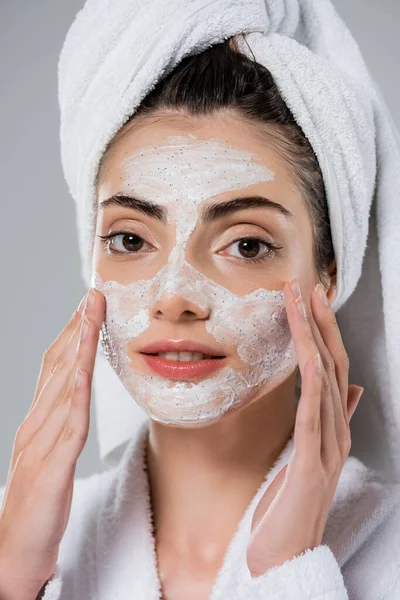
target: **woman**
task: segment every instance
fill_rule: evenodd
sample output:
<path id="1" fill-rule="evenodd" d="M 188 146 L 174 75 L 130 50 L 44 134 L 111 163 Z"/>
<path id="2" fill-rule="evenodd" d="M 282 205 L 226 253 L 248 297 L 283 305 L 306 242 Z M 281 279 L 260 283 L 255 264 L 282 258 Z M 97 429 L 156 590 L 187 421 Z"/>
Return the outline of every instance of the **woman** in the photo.
<path id="1" fill-rule="evenodd" d="M 235 37 L 186 58 L 141 101 L 139 108 L 108 143 L 96 173 L 96 209 L 91 268 L 93 290 L 45 355 L 32 408 L 17 434 L 0 518 L 0 590 L 2 598 L 159 598 L 168 599 L 193 598 L 400 598 L 400 573 L 395 561 L 400 534 L 399 483 L 381 480 L 378 474 L 350 454 L 351 438 L 349 424 L 364 389 L 349 383 L 347 354 L 332 308 L 338 297 L 338 273 L 323 173 L 312 147 L 294 118 L 267 68 L 243 55 Z M 125 388 L 148 416 L 126 447 L 120 462 L 105 472 L 74 481 L 75 465 L 88 435 L 91 382 L 100 330 L 102 344 L 109 362 Z M 301 395 L 296 390 L 297 374 L 301 374 Z"/>

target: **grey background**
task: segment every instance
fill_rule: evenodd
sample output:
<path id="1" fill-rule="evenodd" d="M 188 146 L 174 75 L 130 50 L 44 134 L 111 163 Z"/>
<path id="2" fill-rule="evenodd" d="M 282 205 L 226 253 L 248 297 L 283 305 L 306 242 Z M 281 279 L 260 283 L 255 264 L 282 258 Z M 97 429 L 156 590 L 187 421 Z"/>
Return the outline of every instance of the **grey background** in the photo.
<path id="1" fill-rule="evenodd" d="M 0 306 L 1 324 L 0 367 L 1 386 L 0 405 L 0 486 L 5 484 L 15 433 L 31 405 L 43 353 L 67 323 L 86 290 L 80 276 L 80 263 L 75 225 L 75 209 L 62 174 L 59 147 L 59 118 L 57 98 L 57 61 L 64 37 L 76 13 L 83 5 L 83 0 L 54 1 L 0 0 L 0 170 L 2 250 L 0 254 L 1 282 Z M 334 4 L 352 31 L 399 127 L 400 123 L 398 60 L 400 53 L 400 1 L 394 0 L 335 0 Z M 83 477 L 105 468 L 99 459 L 96 435 L 95 412 L 92 408 L 88 441 L 78 461 L 76 476 Z"/>

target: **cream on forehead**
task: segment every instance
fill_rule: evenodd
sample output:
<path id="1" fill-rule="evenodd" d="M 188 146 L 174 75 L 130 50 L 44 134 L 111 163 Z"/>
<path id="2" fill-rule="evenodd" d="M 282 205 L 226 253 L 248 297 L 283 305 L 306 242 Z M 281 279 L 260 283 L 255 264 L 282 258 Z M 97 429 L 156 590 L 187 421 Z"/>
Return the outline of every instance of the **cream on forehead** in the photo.
<path id="1" fill-rule="evenodd" d="M 126 157 L 121 163 L 127 178 L 123 183 L 128 187 L 132 185 L 146 199 L 163 203 L 173 200 L 177 193 L 184 194 L 188 199 L 198 202 L 229 190 L 245 187 L 261 182 L 274 179 L 274 172 L 261 163 L 259 158 L 248 151 L 237 149 L 224 143 L 217 139 L 201 140 L 190 134 L 182 136 L 168 136 L 169 143 L 145 148 Z M 157 189 L 153 188 L 156 181 Z"/>
<path id="2" fill-rule="evenodd" d="M 202 140 L 191 134 L 180 136 L 168 136 L 168 143 L 150 147 L 146 147 L 135 153 L 131 154 L 123 160 L 122 164 L 126 177 L 122 183 L 125 188 L 133 187 L 136 194 L 140 195 L 141 199 L 147 200 L 163 205 L 168 205 L 170 222 L 175 223 L 177 230 L 177 243 L 185 243 L 195 228 L 198 213 L 197 208 L 200 203 L 219 194 L 232 190 L 244 188 L 265 181 L 274 180 L 274 172 L 261 163 L 258 157 L 247 151 L 237 149 L 216 139 Z"/>

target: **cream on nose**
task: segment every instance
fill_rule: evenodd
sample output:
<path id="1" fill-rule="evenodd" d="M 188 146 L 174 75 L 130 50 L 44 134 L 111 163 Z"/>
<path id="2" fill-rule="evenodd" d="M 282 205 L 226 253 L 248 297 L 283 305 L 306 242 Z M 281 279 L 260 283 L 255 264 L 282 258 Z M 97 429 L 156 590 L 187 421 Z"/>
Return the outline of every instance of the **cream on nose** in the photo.
<path id="1" fill-rule="evenodd" d="M 164 291 L 159 299 L 155 302 L 150 311 L 151 316 L 154 318 L 167 320 L 175 322 L 180 321 L 190 321 L 207 319 L 210 313 L 209 309 L 202 309 L 197 305 L 177 293 L 172 294 Z"/>
<path id="2" fill-rule="evenodd" d="M 176 321 L 182 320 L 186 321 L 201 320 L 207 319 L 211 312 L 211 303 L 210 298 L 202 289 L 201 282 L 207 279 L 202 273 L 198 271 L 189 263 L 185 259 L 186 244 L 182 243 L 175 246 L 170 255 L 167 264 L 158 277 L 159 287 L 149 314 L 155 318 Z"/>

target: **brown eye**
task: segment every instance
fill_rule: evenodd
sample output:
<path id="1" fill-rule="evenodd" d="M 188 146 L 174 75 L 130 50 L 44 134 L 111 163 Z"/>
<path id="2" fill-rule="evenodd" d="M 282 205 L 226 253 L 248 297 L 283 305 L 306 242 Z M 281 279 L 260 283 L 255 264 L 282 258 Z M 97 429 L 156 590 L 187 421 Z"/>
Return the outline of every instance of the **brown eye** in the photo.
<path id="1" fill-rule="evenodd" d="M 226 250 L 227 255 L 241 260 L 245 262 L 257 261 L 278 256 L 280 250 L 283 246 L 278 246 L 273 243 L 266 240 L 259 239 L 256 237 L 249 237 L 237 240 L 228 246 Z"/>
<path id="2" fill-rule="evenodd" d="M 123 234 L 116 236 L 121 238 L 122 245 L 126 251 L 131 252 L 136 252 L 142 249 L 144 244 L 144 240 L 138 236 L 134 234 Z"/>
<path id="3" fill-rule="evenodd" d="M 105 236 L 100 235 L 98 236 L 101 240 L 107 252 L 114 254 L 130 254 L 141 253 L 149 251 L 149 244 L 142 238 L 134 233 L 126 232 L 121 232 L 119 233 L 104 235 Z"/>
<path id="4" fill-rule="evenodd" d="M 255 258 L 260 251 L 261 242 L 256 239 L 244 239 L 238 242 L 238 250 L 243 258 Z"/>

